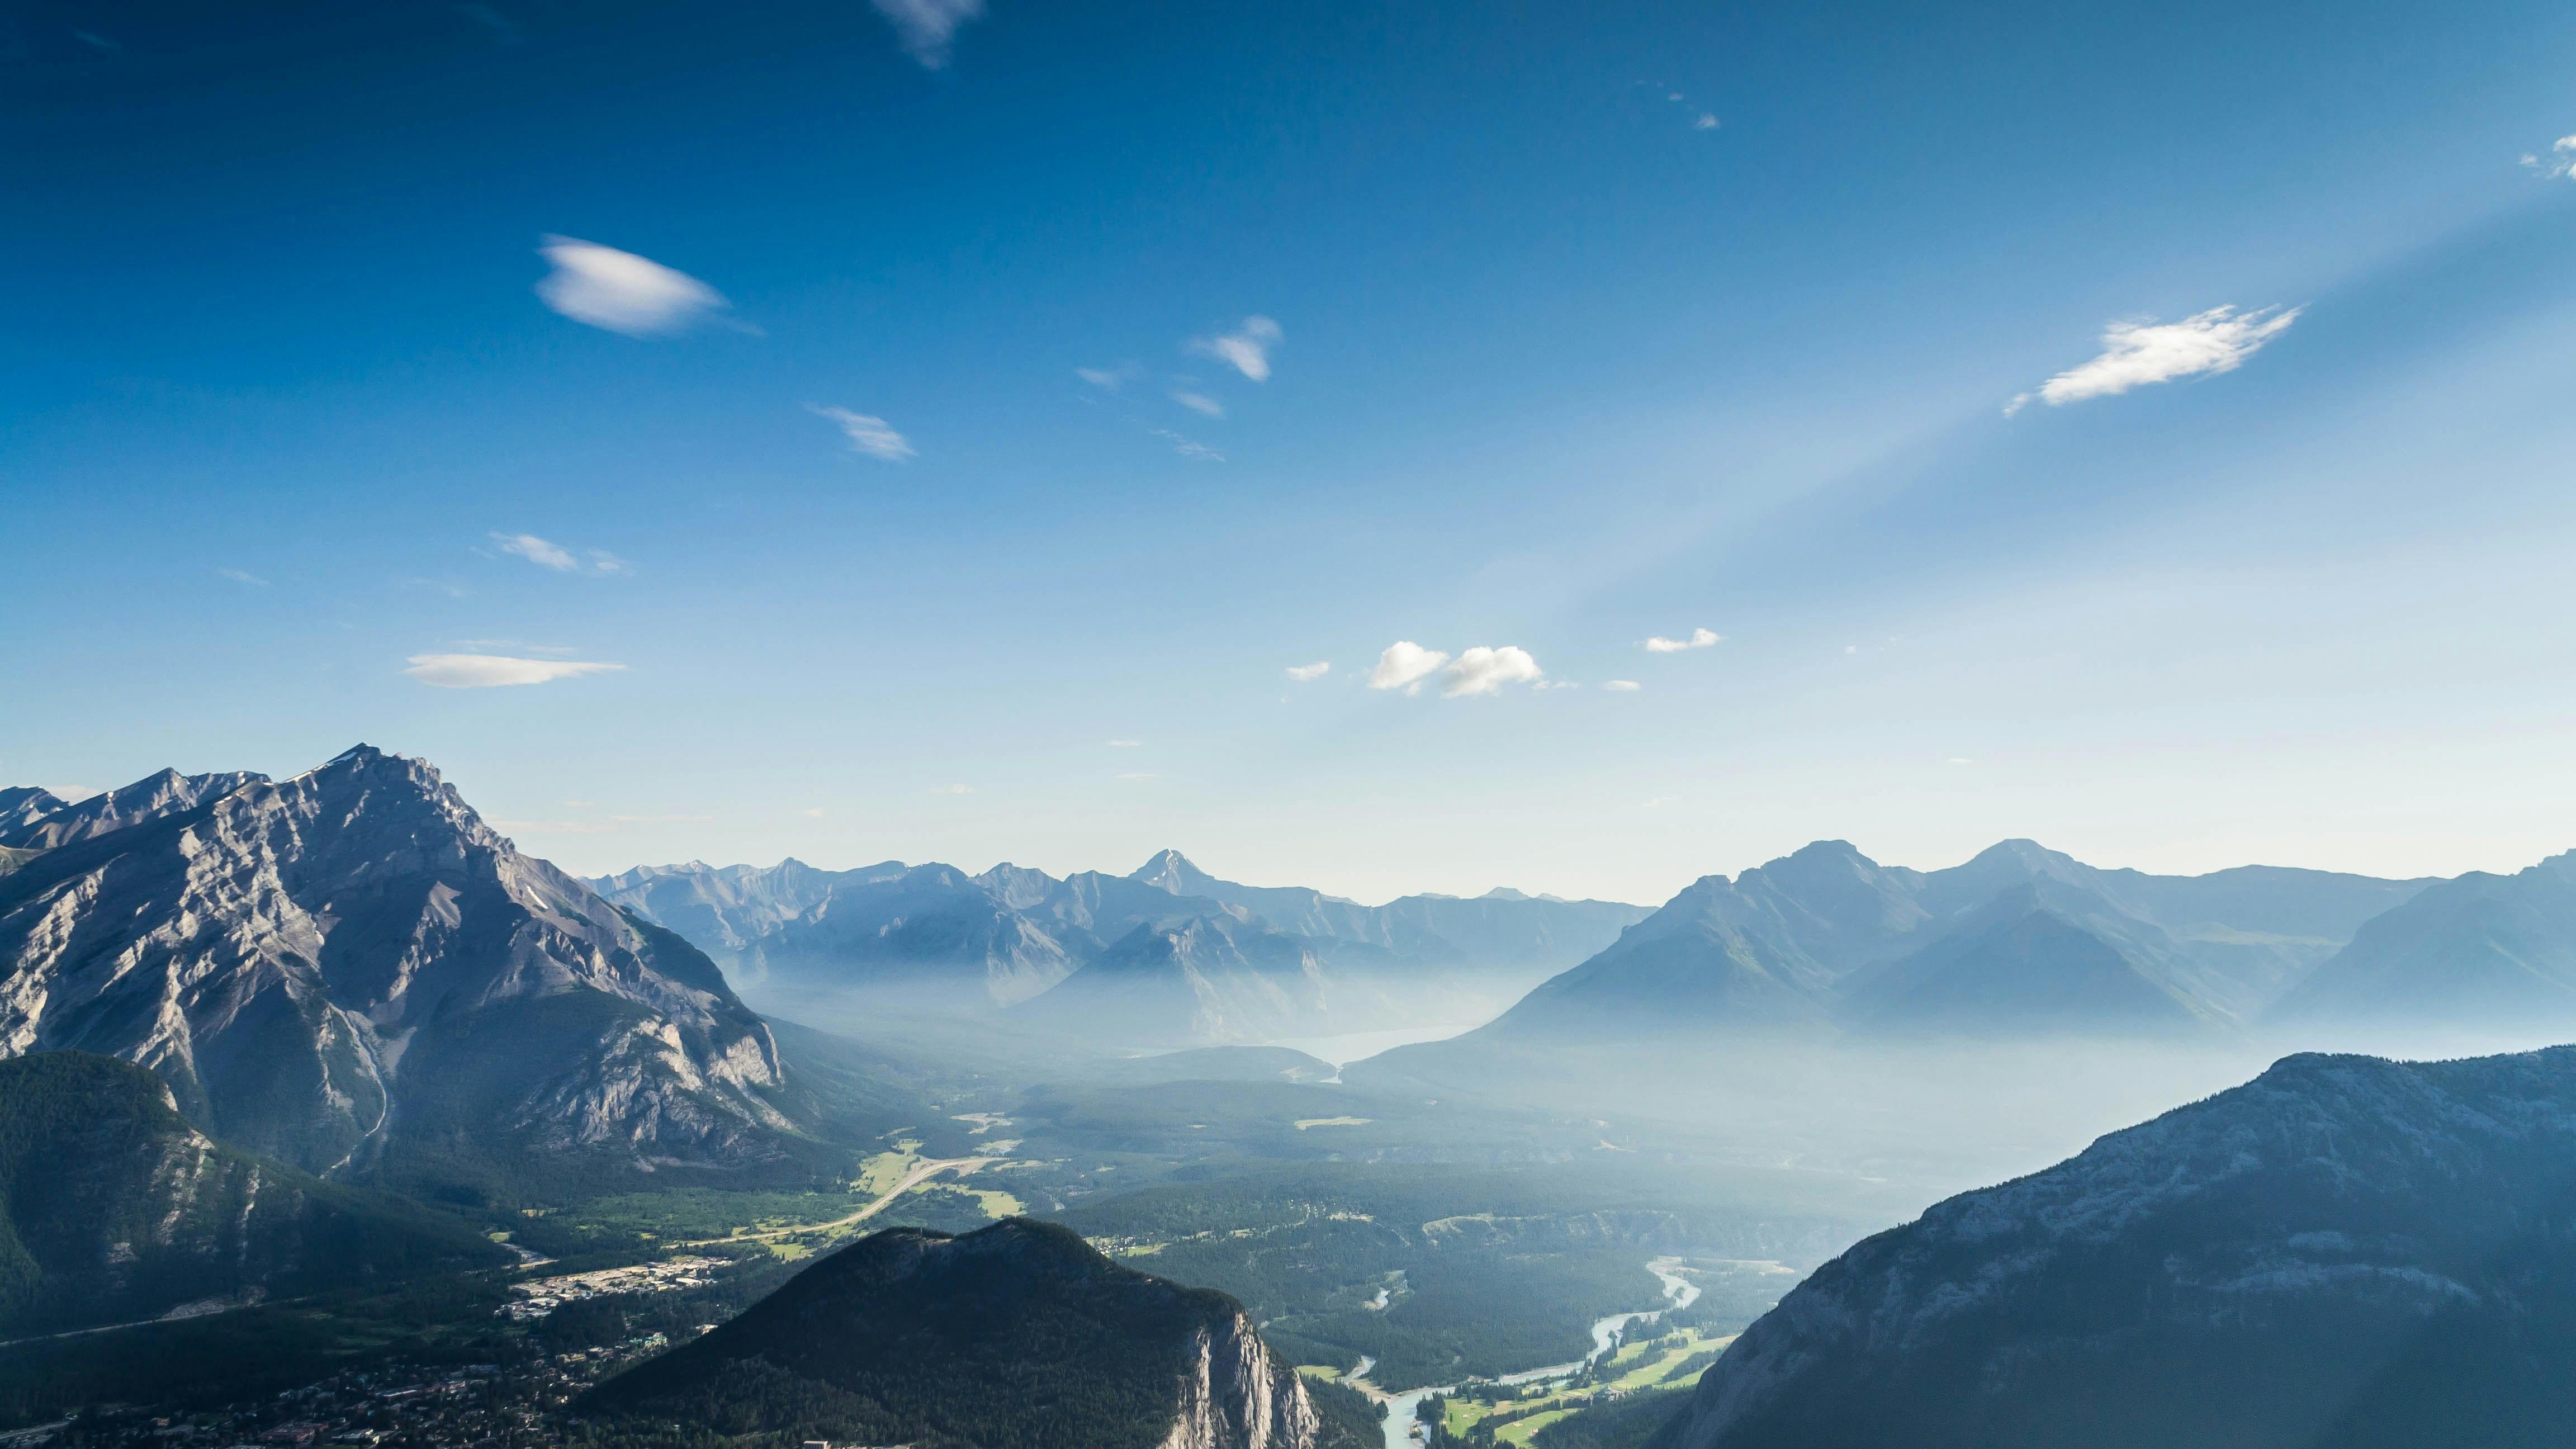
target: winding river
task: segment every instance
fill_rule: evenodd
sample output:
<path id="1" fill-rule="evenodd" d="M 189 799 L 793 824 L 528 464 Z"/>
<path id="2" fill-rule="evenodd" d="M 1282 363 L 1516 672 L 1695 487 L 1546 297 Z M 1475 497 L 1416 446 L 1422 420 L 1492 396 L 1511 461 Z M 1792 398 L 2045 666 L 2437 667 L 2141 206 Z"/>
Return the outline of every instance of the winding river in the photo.
<path id="1" fill-rule="evenodd" d="M 1665 1301 L 1662 1307 L 1618 1314 L 1595 1320 L 1590 1327 L 1593 1350 L 1582 1360 L 1497 1376 L 1495 1382 L 1516 1385 L 1566 1379 L 1610 1350 L 1620 1335 L 1631 1323 L 1657 1321 L 1668 1310 L 1690 1306 L 1702 1291 L 1677 1273 L 1681 1258 L 1662 1257 L 1649 1261 L 1645 1266 L 1661 1283 Z M 1364 1357 L 1345 1381 L 1386 1405 L 1387 1414 L 1383 1426 L 1385 1449 L 1418 1449 L 1419 1442 L 1411 1437 L 1418 1407 L 1425 1398 L 1455 1392 L 1456 1385 L 1421 1388 L 1391 1395 L 1379 1390 L 1365 1378 L 1376 1362 Z"/>

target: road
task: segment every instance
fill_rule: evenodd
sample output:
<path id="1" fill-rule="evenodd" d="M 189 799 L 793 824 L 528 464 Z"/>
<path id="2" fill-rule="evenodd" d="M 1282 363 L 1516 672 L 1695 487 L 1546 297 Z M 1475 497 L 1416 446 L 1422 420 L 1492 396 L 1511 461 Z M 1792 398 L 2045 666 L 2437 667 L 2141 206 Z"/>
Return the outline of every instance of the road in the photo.
<path id="1" fill-rule="evenodd" d="M 970 1157 L 961 1159 L 927 1160 L 916 1165 L 889 1191 L 865 1206 L 843 1217 L 823 1223 L 794 1225 L 718 1238 L 670 1244 L 674 1247 L 712 1246 L 732 1242 L 767 1241 L 807 1233 L 832 1231 L 853 1226 L 873 1216 L 906 1192 L 938 1172 L 954 1169 L 963 1178 L 995 1159 L 987 1157 Z"/>

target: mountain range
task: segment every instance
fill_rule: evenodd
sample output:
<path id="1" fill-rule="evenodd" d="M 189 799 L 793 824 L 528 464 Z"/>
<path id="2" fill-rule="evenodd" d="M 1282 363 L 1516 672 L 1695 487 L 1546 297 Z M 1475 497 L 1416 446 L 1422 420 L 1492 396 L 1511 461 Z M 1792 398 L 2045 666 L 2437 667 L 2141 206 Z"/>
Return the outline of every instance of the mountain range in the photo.
<path id="1" fill-rule="evenodd" d="M 1322 1414 L 1299 1375 L 1272 1354 L 1239 1304 L 1219 1292 L 1181 1287 L 1113 1263 L 1065 1227 L 1015 1217 L 958 1238 L 921 1229 L 888 1229 L 819 1260 L 738 1317 L 665 1357 L 604 1384 L 583 1403 L 583 1412 L 611 1421 L 681 1422 L 719 1434 L 970 1449 L 1375 1449 L 1378 1426 L 1352 1413 Z"/>
<path id="2" fill-rule="evenodd" d="M 10 835 L 38 852 L 0 879 L 0 1051 L 12 1056 L 68 1048 L 133 1060 L 157 1073 L 186 1117 L 223 1142 L 317 1174 L 372 1170 L 393 1156 L 415 1164 L 514 1161 L 536 1170 L 735 1165 L 780 1155 L 799 1134 L 774 1039 L 706 956 L 674 934 L 632 917 L 488 828 L 429 765 L 362 745 L 305 774 L 274 783 L 256 775 L 154 776 L 131 787 L 47 811 Z"/>
<path id="3" fill-rule="evenodd" d="M 2028 841 L 2004 841 L 1957 867 L 1929 872 L 1879 865 L 1843 841 L 1822 841 L 1735 877 L 1705 876 L 1588 961 L 1545 982 L 1478 1035 L 1486 1039 L 1581 1040 L 1682 1032 L 1803 1036 L 2094 1033 L 2188 1037 L 2239 1033 L 2351 943 L 2367 921 L 2398 911 L 2432 883 L 2255 866 L 2189 878 L 2097 869 Z"/>
<path id="4" fill-rule="evenodd" d="M 1808 1278 L 1744 1333 L 1705 1376 L 1688 1411 L 1656 1440 L 1663 1449 L 1804 1449 L 1898 1442 L 1930 1449 L 2278 1449 L 2564 1444 L 2576 1397 L 2576 1047 L 2520 1055 L 2413 1064 L 2357 1056 L 2293 1055 L 2248 1084 L 2107 1137 L 2048 1171 L 1939 1203 L 1914 1223 L 1869 1238 Z"/>
<path id="5" fill-rule="evenodd" d="M 747 989 L 800 1010 L 835 1001 L 910 1010 L 989 1012 L 1033 1029 L 1095 1033 L 1105 1028 L 1123 1045 L 1200 1046 L 1377 1027 L 1393 1020 L 1486 1015 L 1544 976 L 1590 956 L 1648 912 L 1622 903 L 1560 900 L 1501 890 L 1473 899 L 1417 894 L 1375 908 L 1308 889 L 1247 886 L 1215 878 L 1168 849 L 1125 877 L 1086 871 L 1062 878 L 1006 863 L 974 876 L 947 865 L 891 863 L 827 872 L 791 859 L 772 867 L 686 865 L 637 868 L 591 882 L 612 902 L 696 941 Z"/>

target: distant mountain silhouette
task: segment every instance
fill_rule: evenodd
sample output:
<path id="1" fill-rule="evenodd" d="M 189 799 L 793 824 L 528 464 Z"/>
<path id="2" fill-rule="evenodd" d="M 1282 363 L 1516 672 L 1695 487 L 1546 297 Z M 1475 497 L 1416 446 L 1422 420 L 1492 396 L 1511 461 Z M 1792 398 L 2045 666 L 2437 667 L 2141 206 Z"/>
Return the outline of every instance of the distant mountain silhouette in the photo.
<path id="1" fill-rule="evenodd" d="M 2283 1025 L 2435 1022 L 2470 1029 L 2554 1024 L 2576 1031 L 2576 851 L 2550 858 L 2508 877 L 2479 872 L 2435 884 L 2361 927 L 2349 944 L 2274 1005 L 2268 1019 Z"/>

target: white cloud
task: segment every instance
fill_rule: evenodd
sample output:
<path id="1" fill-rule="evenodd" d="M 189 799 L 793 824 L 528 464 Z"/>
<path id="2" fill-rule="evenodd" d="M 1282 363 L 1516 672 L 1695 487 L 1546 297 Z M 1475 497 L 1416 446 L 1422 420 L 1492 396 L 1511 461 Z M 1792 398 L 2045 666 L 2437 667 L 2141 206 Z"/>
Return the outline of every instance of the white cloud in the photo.
<path id="1" fill-rule="evenodd" d="M 1143 376 L 1143 368 L 1129 362 L 1113 369 L 1078 367 L 1074 369 L 1075 375 L 1086 384 L 1114 393 L 1121 391 L 1126 384 Z"/>
<path id="2" fill-rule="evenodd" d="M 1543 673 L 1532 656 L 1516 646 L 1489 647 L 1477 646 L 1464 650 L 1443 674 L 1442 698 L 1497 694 L 1508 684 L 1534 682 L 1543 678 Z"/>
<path id="3" fill-rule="evenodd" d="M 569 550 L 532 534 L 513 534 L 494 531 L 490 536 L 499 550 L 553 570 L 564 572 L 579 571 L 580 563 Z"/>
<path id="4" fill-rule="evenodd" d="M 1213 398 L 1197 392 L 1175 389 L 1169 395 L 1174 402 L 1211 418 L 1222 418 L 1225 414 L 1223 405 Z"/>
<path id="5" fill-rule="evenodd" d="M 1450 657 L 1446 652 L 1426 649 L 1412 642 L 1400 640 L 1386 648 L 1366 679 L 1369 688 L 1379 690 L 1403 688 L 1409 693 L 1418 692 L 1419 682 L 1448 662 Z"/>
<path id="6" fill-rule="evenodd" d="M 578 651 L 569 647 L 542 644 L 514 639 L 457 639 L 450 642 L 453 649 L 469 653 L 567 656 Z"/>
<path id="7" fill-rule="evenodd" d="M 631 571 L 630 561 L 603 550 L 588 549 L 578 556 L 570 549 L 533 534 L 492 531 L 489 536 L 495 547 L 501 551 L 554 571 L 572 573 L 619 574 Z"/>
<path id="8" fill-rule="evenodd" d="M 1223 452 L 1168 429 L 1154 428 L 1149 430 L 1153 434 L 1170 442 L 1174 451 L 1181 456 L 1197 461 L 1224 463 L 1225 459 Z"/>
<path id="9" fill-rule="evenodd" d="M 2576 180 L 2576 135 L 2570 135 L 2555 141 L 2548 156 L 2526 154 L 2521 159 L 2521 164 L 2548 177 Z"/>
<path id="10" fill-rule="evenodd" d="M 804 809 L 800 813 L 810 818 L 820 819 L 826 816 L 826 808 L 817 806 Z"/>
<path id="11" fill-rule="evenodd" d="M 1614 679 L 1603 682 L 1602 689 L 1619 692 L 1637 692 L 1643 687 L 1636 681 Z"/>
<path id="12" fill-rule="evenodd" d="M 461 653 L 434 653 L 409 656 L 404 673 L 429 685 L 442 688 L 474 688 L 531 685 L 607 672 L 622 671 L 626 666 L 618 663 L 536 659 L 497 655 Z"/>
<path id="13" fill-rule="evenodd" d="M 1111 739 L 1106 742 L 1108 746 L 1118 748 L 1137 748 L 1141 746 L 1142 741 L 1134 739 Z"/>
<path id="14" fill-rule="evenodd" d="M 950 784 L 952 785 L 930 787 L 926 792 L 931 794 L 961 796 L 973 793 L 973 787 L 963 784 Z"/>
<path id="15" fill-rule="evenodd" d="M 1693 123 L 1693 129 L 1704 131 L 1717 129 L 1721 123 L 1713 113 L 1702 112 Z"/>
<path id="16" fill-rule="evenodd" d="M 1187 347 L 1191 352 L 1220 360 L 1234 367 L 1245 377 L 1256 382 L 1266 381 L 1272 370 L 1269 353 L 1284 337 L 1279 324 L 1265 316 L 1255 315 L 1246 318 L 1239 328 L 1232 333 L 1192 340 Z"/>
<path id="17" fill-rule="evenodd" d="M 1657 809 L 1667 804 L 1678 802 L 1682 797 L 1678 795 L 1667 795 L 1651 797 L 1640 803 L 1642 809 Z"/>
<path id="18" fill-rule="evenodd" d="M 1695 628 L 1687 638 L 1681 639 L 1653 636 L 1643 642 L 1643 647 L 1650 652 L 1667 653 L 1709 647 L 1722 642 L 1723 637 L 1706 628 Z"/>
<path id="19" fill-rule="evenodd" d="M 1532 688 L 1536 691 L 1566 690 L 1579 689 L 1583 687 L 1579 682 L 1553 679 L 1540 679 L 1533 683 Z"/>
<path id="20" fill-rule="evenodd" d="M 643 257 L 601 245 L 562 236 L 546 236 L 539 251 L 556 269 L 535 287 L 543 303 L 562 315 L 592 326 L 634 337 L 679 331 L 728 305 L 722 295 L 701 281 Z"/>
<path id="21" fill-rule="evenodd" d="M 965 22 L 982 17 L 984 0 L 873 0 L 876 9 L 891 24 L 907 53 L 927 69 L 943 69 L 950 63 L 953 35 Z"/>
<path id="22" fill-rule="evenodd" d="M 2112 322 L 2103 332 L 2104 351 L 2094 359 L 2048 379 L 2036 392 L 2017 395 L 2004 408 L 2009 417 L 2035 397 L 2051 406 L 2124 393 L 2135 387 L 2192 376 L 2230 372 L 2290 326 L 2305 309 L 2272 307 L 2240 314 L 2231 306 L 2220 306 L 2167 325 L 2146 321 Z"/>
<path id="23" fill-rule="evenodd" d="M 270 581 L 243 570 L 231 568 L 217 569 L 219 577 L 248 586 L 264 588 L 270 586 Z"/>
<path id="24" fill-rule="evenodd" d="M 1968 766 L 1974 763 L 1972 759 L 1964 757 L 1951 757 L 1946 760 L 1949 765 L 1956 766 Z"/>
<path id="25" fill-rule="evenodd" d="M 1331 668 L 1330 661 L 1318 661 L 1310 664 L 1286 667 L 1285 673 L 1288 677 L 1299 682 L 1310 682 L 1328 674 Z"/>
<path id="26" fill-rule="evenodd" d="M 853 450 L 885 461 L 900 462 L 916 457 L 916 451 L 903 436 L 879 417 L 857 413 L 847 409 L 808 404 L 808 410 L 835 423 L 845 435 Z"/>

